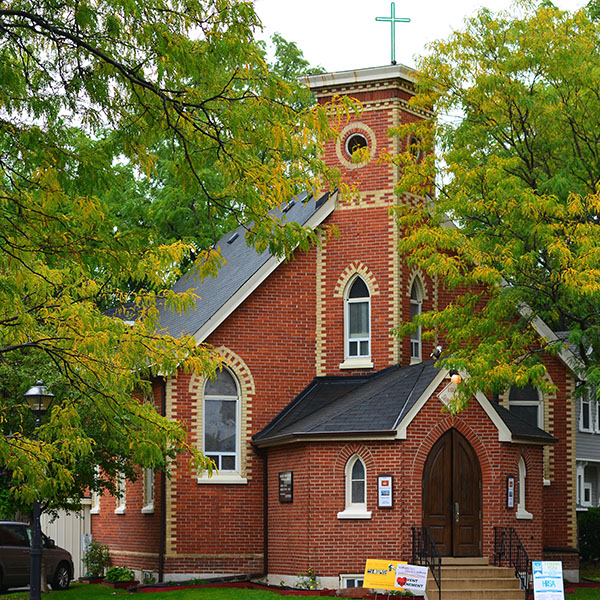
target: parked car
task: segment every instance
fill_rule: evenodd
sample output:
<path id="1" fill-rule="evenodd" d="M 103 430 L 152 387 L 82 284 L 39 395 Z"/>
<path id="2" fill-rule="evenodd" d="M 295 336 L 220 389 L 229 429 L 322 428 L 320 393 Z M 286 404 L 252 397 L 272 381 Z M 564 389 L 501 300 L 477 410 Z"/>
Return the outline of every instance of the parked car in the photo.
<path id="1" fill-rule="evenodd" d="M 0 588 L 4 589 L 8 588 L 28 586 L 30 581 L 30 568 L 31 532 L 30 525 L 26 523 L 9 521 L 0 521 Z M 46 570 L 47 580 L 54 590 L 63 590 L 68 588 L 73 577 L 73 567 L 72 556 L 68 551 L 56 546 L 53 540 L 42 534 L 42 544 L 43 562 Z"/>

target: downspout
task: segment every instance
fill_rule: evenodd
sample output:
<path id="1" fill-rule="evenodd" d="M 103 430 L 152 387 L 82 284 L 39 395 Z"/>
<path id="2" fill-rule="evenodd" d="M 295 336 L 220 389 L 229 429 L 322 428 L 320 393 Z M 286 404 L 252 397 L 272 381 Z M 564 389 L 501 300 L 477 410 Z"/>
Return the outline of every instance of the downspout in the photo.
<path id="1" fill-rule="evenodd" d="M 263 569 L 264 575 L 268 577 L 269 571 L 269 546 L 268 535 L 269 531 L 268 524 L 268 517 L 269 513 L 268 508 L 268 503 L 269 499 L 268 494 L 268 456 L 267 449 L 262 449 L 260 453 L 261 453 L 263 460 Z"/>
<path id="2" fill-rule="evenodd" d="M 159 540 L 158 565 L 158 582 L 161 583 L 164 581 L 164 571 L 166 548 L 166 503 L 167 499 L 166 488 L 166 467 L 161 472 L 161 485 L 160 504 L 161 508 Z M 164 377 L 161 382 L 161 416 L 166 418 L 166 407 L 167 391 L 166 387 L 167 383 Z"/>

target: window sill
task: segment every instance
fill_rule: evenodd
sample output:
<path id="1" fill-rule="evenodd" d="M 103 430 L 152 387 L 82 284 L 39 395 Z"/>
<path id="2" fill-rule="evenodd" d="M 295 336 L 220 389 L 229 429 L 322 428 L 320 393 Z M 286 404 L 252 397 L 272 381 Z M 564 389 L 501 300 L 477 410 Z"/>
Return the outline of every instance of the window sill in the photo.
<path id="1" fill-rule="evenodd" d="M 245 485 L 248 483 L 247 478 L 243 477 L 238 473 L 214 473 L 210 478 L 205 472 L 197 478 L 197 484 L 219 484 L 226 485 L 224 484 L 237 485 Z"/>
<path id="2" fill-rule="evenodd" d="M 123 505 L 118 507 L 114 510 L 114 514 L 125 514 L 126 511 L 126 507 Z"/>
<path id="3" fill-rule="evenodd" d="M 338 512 L 337 517 L 339 520 L 346 519 L 371 519 L 372 511 L 369 511 L 357 509 L 347 509 L 341 512 Z"/>
<path id="4" fill-rule="evenodd" d="M 141 509 L 141 513 L 144 514 L 153 514 L 154 512 L 154 505 L 153 503 L 145 506 Z"/>
<path id="5" fill-rule="evenodd" d="M 89 514 L 93 515 L 101 513 L 100 512 L 100 508 L 99 506 L 95 506 L 90 509 Z"/>
<path id="6" fill-rule="evenodd" d="M 410 361 L 410 365 L 418 364 L 422 363 L 422 358 L 418 357 L 411 357 Z"/>
<path id="7" fill-rule="evenodd" d="M 516 519 L 523 520 L 531 520 L 533 519 L 533 515 L 524 509 L 518 506 L 516 514 Z"/>
<path id="8" fill-rule="evenodd" d="M 340 369 L 369 369 L 373 368 L 373 363 L 370 358 L 366 357 L 361 357 L 359 358 L 346 358 L 339 366 Z"/>

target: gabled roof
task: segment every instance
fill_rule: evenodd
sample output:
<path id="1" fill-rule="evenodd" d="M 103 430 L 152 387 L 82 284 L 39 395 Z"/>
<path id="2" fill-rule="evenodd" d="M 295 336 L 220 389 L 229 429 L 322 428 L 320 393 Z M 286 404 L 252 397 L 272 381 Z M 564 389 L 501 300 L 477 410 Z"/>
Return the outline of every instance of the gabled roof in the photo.
<path id="1" fill-rule="evenodd" d="M 162 329 L 167 333 L 176 337 L 186 334 L 194 335 L 198 342 L 202 342 L 283 262 L 283 258 L 275 257 L 268 251 L 259 254 L 254 247 L 246 245 L 244 226 L 241 226 L 222 237 L 215 245 L 220 248 L 224 263 L 215 278 L 209 277 L 201 281 L 195 277 L 192 270 L 180 279 L 172 289 L 176 292 L 193 291 L 199 296 L 190 311 L 180 314 L 160 307 L 160 321 Z M 306 194 L 299 195 L 290 202 L 282 215 L 288 222 L 296 222 L 304 226 L 317 227 L 334 210 L 337 194 L 325 193 L 317 199 L 310 197 L 307 201 Z"/>
<path id="2" fill-rule="evenodd" d="M 554 443 L 559 440 L 542 429 L 531 425 L 517 416 L 512 412 L 495 401 L 490 401 L 490 405 L 510 431 L 515 441 L 528 441 L 542 443 Z"/>
<path id="3" fill-rule="evenodd" d="M 403 433 L 439 384 L 447 375 L 447 371 L 438 369 L 434 361 L 428 361 L 420 364 L 403 367 L 395 366 L 368 376 L 317 377 L 268 425 L 252 438 L 256 446 L 268 446 L 310 438 L 344 437 L 366 439 L 391 439 L 404 437 Z M 551 443 L 556 440 L 546 432 L 530 425 L 496 403 L 490 401 L 481 394 L 476 397 L 498 429 L 500 441 Z"/>

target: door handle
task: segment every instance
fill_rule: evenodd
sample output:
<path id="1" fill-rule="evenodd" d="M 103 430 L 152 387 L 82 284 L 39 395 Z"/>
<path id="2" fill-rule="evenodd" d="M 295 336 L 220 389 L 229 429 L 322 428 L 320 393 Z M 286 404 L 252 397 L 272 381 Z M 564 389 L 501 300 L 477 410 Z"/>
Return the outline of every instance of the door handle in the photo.
<path id="1" fill-rule="evenodd" d="M 457 502 L 455 502 L 455 522 L 458 523 L 460 514 L 459 511 L 459 503 Z"/>

